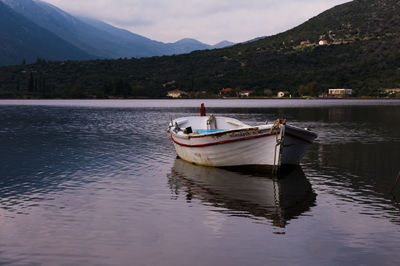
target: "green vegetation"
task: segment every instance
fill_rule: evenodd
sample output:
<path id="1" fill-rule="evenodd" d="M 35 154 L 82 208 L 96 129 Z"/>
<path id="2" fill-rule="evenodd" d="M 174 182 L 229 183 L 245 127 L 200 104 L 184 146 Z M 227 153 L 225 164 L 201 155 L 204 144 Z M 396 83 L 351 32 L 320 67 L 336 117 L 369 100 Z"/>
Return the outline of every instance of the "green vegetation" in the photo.
<path id="1" fill-rule="evenodd" d="M 0 97 L 5 98 L 157 98 L 166 97 L 167 92 L 174 89 L 184 90 L 192 97 L 212 97 L 217 95 L 220 89 L 228 87 L 238 90 L 252 90 L 255 96 L 268 96 L 281 90 L 288 91 L 294 96 L 316 96 L 327 91 L 331 88 L 353 88 L 353 96 L 378 96 L 382 88 L 400 88 L 400 20 L 400 3 L 396 0 L 360 0 L 344 4 L 329 10 L 293 29 L 277 35 L 227 48 L 195 52 L 183 55 L 133 59 L 51 62 L 40 60 L 36 64 L 4 67 L 0 68 Z M 320 39 L 328 40 L 328 45 L 317 45 Z M 311 44 L 299 45 L 306 40 Z"/>

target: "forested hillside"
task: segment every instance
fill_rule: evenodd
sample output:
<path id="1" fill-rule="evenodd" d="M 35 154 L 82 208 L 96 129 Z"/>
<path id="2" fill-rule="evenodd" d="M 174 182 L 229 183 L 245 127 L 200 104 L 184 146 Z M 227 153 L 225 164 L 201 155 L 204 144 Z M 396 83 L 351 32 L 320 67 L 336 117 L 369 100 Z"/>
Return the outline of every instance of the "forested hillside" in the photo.
<path id="1" fill-rule="evenodd" d="M 193 97 L 210 97 L 216 95 L 220 89 L 228 87 L 240 90 L 252 90 L 255 95 L 264 95 L 267 91 L 275 93 L 279 90 L 288 90 L 293 95 L 306 95 L 315 96 L 326 91 L 330 88 L 352 88 L 355 96 L 376 96 L 382 88 L 400 88 L 400 2 L 396 0 L 356 0 L 333 8 L 286 32 L 276 35 L 222 49 L 194 52 L 190 54 L 139 59 L 101 60 L 73 62 L 39 62 L 35 64 L 0 68 L 0 92 L 2 97 L 69 97 L 86 98 L 121 97 L 165 97 L 168 91 L 174 89 L 186 90 Z M 318 45 L 321 40 L 326 41 L 325 45 Z"/>

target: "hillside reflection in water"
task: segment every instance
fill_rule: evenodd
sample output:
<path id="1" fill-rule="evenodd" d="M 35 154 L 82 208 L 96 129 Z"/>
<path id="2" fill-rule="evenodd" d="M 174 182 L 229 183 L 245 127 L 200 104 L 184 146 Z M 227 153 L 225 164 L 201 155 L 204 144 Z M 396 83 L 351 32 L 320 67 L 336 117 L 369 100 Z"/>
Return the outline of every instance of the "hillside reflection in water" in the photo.
<path id="1" fill-rule="evenodd" d="M 318 133 L 318 138 L 306 154 L 301 166 L 277 179 L 268 174 L 242 169 L 238 171 L 198 166 L 178 160 L 166 128 L 170 118 L 197 115 L 200 100 L 178 101 L 161 100 L 155 101 L 54 101 L 0 101 L 0 265 L 255 265 L 397 265 L 400 260 L 398 249 L 400 243 L 400 184 L 393 193 L 389 193 L 399 170 L 400 146 L 400 101 L 376 101 L 330 100 L 326 101 L 290 100 L 206 100 L 207 113 L 236 118 L 250 125 L 284 116 L 293 125 L 310 128 Z"/>

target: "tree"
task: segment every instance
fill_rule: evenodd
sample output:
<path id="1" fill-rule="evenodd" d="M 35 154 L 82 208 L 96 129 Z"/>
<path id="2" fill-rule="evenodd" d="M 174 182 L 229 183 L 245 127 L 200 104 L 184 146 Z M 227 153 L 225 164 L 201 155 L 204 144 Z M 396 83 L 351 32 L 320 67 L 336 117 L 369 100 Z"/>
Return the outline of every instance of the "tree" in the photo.
<path id="1" fill-rule="evenodd" d="M 305 85 L 300 85 L 299 88 L 299 95 L 302 96 L 318 96 L 319 91 L 318 90 L 317 86 L 317 82 L 313 81 Z"/>
<path id="2" fill-rule="evenodd" d="M 34 79 L 33 74 L 31 71 L 30 76 L 28 83 L 28 90 L 29 92 L 33 92 L 35 90 L 34 85 Z"/>
<path id="3" fill-rule="evenodd" d="M 121 79 L 117 79 L 113 81 L 113 87 L 115 96 L 117 96 L 127 98 L 132 93 L 132 89 L 130 85 L 126 80 Z"/>
<path id="4" fill-rule="evenodd" d="M 145 94 L 145 89 L 143 85 L 141 85 L 137 84 L 132 87 L 132 96 L 135 97 L 143 97 Z"/>
<path id="5" fill-rule="evenodd" d="M 264 89 L 264 95 L 268 97 L 271 97 L 273 94 L 272 90 L 270 89 Z"/>
<path id="6" fill-rule="evenodd" d="M 73 87 L 69 90 L 69 97 L 76 98 L 86 98 L 85 88 L 83 86 L 80 82 L 76 82 Z"/>

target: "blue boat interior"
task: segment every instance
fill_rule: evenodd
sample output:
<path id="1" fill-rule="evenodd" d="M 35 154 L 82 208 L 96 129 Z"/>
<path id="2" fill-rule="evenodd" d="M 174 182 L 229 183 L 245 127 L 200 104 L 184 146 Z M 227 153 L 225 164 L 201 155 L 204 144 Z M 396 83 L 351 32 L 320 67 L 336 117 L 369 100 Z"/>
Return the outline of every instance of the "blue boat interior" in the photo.
<path id="1" fill-rule="evenodd" d="M 207 134 L 219 132 L 225 131 L 225 129 L 194 129 L 193 132 L 198 132 L 200 134 Z"/>

